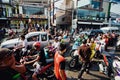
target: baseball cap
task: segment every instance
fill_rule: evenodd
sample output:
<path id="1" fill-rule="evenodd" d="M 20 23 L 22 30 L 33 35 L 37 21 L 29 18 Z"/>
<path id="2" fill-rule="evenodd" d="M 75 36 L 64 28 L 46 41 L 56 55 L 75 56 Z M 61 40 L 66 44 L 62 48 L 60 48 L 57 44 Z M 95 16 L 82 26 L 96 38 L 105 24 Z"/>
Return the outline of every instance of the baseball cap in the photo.
<path id="1" fill-rule="evenodd" d="M 13 53 L 13 50 L 11 50 L 7 48 L 0 48 L 0 60 L 1 60 L 9 56 Z"/>

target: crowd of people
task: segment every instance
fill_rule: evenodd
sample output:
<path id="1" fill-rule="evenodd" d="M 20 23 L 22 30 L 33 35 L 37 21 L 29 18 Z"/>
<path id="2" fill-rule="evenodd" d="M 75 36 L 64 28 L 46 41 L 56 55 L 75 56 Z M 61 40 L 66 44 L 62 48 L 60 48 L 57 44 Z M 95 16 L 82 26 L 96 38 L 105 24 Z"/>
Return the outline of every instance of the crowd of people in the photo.
<path id="1" fill-rule="evenodd" d="M 17 72 L 22 74 L 26 72 L 27 71 L 25 65 L 30 64 L 34 64 L 33 66 L 35 67 L 37 68 L 36 69 L 32 75 L 32 79 L 34 80 L 38 80 L 37 77 L 38 74 L 40 74 L 41 67 L 43 67 L 46 63 L 45 57 L 46 59 L 46 57 L 44 49 L 45 48 L 41 49 L 41 43 L 36 41 L 33 45 L 33 50 L 34 48 L 33 54 L 27 55 L 27 59 L 28 57 L 30 58 L 35 57 L 35 59 L 30 61 L 26 61 L 25 59 L 27 52 L 27 41 L 25 39 L 25 34 L 24 34 L 20 36 L 22 41 L 22 44 L 19 46 L 15 46 L 15 49 L 21 48 L 22 50 L 21 55 L 22 53 L 22 57 L 19 63 L 15 59 L 14 55 L 14 51 L 10 50 L 6 48 L 1 48 L 0 51 L 0 76 L 0 80 L 4 79 L 5 80 L 13 80 L 13 76 L 11 74 L 10 76 L 9 70 L 11 69 L 17 71 Z M 116 41 L 117 41 L 117 37 L 115 33 L 114 32 L 112 33 L 99 34 L 89 38 L 88 35 L 84 34 L 80 34 L 78 38 L 75 41 L 79 42 L 80 45 L 78 49 L 78 54 L 79 54 L 81 58 L 82 66 L 78 76 L 78 79 L 82 80 L 82 75 L 84 71 L 88 71 L 86 72 L 89 73 L 89 70 L 90 66 L 89 65 L 91 61 L 91 55 L 92 55 L 94 50 L 99 50 L 101 53 L 103 50 L 108 51 L 108 46 L 114 46 Z M 65 54 L 67 47 L 67 45 L 65 44 L 63 39 L 68 37 L 72 35 L 67 31 L 65 31 L 59 30 L 54 32 L 54 34 L 52 34 L 53 32 L 54 31 L 47 30 L 49 35 L 51 35 L 54 40 L 54 42 L 53 43 L 49 43 L 47 47 L 46 45 L 46 48 L 49 48 L 49 53 L 54 53 L 54 56 L 51 58 L 54 58 L 54 73 L 56 77 L 56 80 L 67 80 L 67 76 L 65 72 Z M 38 63 L 41 62 L 41 65 L 37 67 L 36 67 L 36 63 Z M 101 50 L 99 46 L 100 46 L 101 45 L 104 44 L 104 47 L 101 47 Z M 28 31 L 29 32 L 31 32 L 29 28 Z M 32 31 L 36 31 L 35 29 Z M 44 29 L 43 31 L 45 31 Z M 99 45 L 98 44 L 99 42 Z M 7 76 L 9 77 L 6 77 Z"/>

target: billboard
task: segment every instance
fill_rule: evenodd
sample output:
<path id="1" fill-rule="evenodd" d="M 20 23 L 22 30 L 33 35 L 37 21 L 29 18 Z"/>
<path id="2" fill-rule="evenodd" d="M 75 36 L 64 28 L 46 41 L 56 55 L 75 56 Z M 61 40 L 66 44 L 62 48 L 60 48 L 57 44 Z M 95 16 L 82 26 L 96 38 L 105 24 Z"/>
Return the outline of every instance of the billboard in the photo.
<path id="1" fill-rule="evenodd" d="M 81 7 L 91 4 L 91 0 L 78 0 L 78 6 L 76 7 Z"/>

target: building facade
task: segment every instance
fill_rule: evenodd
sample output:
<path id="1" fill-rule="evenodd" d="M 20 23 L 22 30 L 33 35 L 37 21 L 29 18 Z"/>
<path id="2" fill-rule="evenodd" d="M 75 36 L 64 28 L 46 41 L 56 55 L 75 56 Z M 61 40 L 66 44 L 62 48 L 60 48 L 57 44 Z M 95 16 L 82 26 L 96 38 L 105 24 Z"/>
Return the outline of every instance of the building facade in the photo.
<path id="1" fill-rule="evenodd" d="M 12 16 L 13 11 L 13 7 L 11 3 L 11 0 L 0 0 L 0 29 L 4 27 L 9 27 L 10 21 L 8 18 L 8 17 Z"/>
<path id="2" fill-rule="evenodd" d="M 103 0 L 91 0 L 90 4 L 83 6 L 78 8 L 76 12 L 77 12 L 77 25 L 78 23 L 77 27 L 80 28 L 85 28 L 83 29 L 88 28 L 95 28 L 93 29 L 99 28 L 103 26 L 104 26 L 104 22 L 108 22 L 106 20 L 108 14 L 108 10 L 109 2 L 107 1 L 104 2 Z"/>

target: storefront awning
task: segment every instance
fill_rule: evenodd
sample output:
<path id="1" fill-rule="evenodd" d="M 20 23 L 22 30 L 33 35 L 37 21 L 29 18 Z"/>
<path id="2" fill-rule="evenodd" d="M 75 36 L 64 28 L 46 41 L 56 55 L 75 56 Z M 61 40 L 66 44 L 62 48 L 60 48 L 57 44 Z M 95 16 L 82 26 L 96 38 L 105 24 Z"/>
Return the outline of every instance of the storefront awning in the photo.
<path id="1" fill-rule="evenodd" d="M 91 22 L 82 22 L 78 21 L 78 24 L 91 24 Z"/>
<path id="2" fill-rule="evenodd" d="M 99 23 L 93 22 L 82 22 L 78 21 L 78 24 L 85 24 L 96 25 L 103 25 L 103 23 Z"/>
<path id="3" fill-rule="evenodd" d="M 92 25 L 103 25 L 103 23 L 98 23 L 92 22 Z"/>

